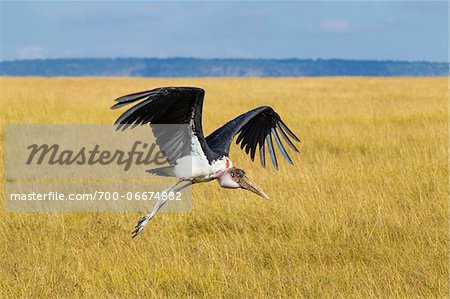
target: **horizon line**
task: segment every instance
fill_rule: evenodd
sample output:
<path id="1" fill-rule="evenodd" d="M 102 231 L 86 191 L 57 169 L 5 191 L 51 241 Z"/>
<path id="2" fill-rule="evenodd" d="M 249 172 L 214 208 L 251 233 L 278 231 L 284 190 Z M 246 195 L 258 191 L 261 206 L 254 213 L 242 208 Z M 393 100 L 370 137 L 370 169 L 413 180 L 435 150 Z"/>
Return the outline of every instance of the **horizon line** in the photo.
<path id="1" fill-rule="evenodd" d="M 365 62 L 369 61 L 374 62 L 385 62 L 408 63 L 427 63 L 450 64 L 450 61 L 443 61 L 421 60 L 409 60 L 387 59 L 363 59 L 341 58 L 300 58 L 296 57 L 286 58 L 259 58 L 251 57 L 253 58 L 245 57 L 225 57 L 207 58 L 188 56 L 157 57 L 143 57 L 121 56 L 119 57 L 68 57 L 46 58 L 19 59 L 7 60 L 1 60 L 0 58 L 0 63 L 21 62 L 46 61 L 55 60 L 110 60 L 131 59 L 166 60 L 181 59 L 204 60 L 260 60 L 283 61 L 297 60 L 300 61 L 350 61 Z"/>

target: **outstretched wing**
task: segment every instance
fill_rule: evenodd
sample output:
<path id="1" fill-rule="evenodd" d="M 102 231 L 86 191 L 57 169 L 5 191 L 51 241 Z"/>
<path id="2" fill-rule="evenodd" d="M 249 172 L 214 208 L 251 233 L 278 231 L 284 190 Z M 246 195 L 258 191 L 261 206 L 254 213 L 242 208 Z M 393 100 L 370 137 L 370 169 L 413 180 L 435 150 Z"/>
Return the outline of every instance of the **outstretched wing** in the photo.
<path id="1" fill-rule="evenodd" d="M 259 148 L 260 158 L 262 166 L 265 167 L 265 148 L 267 148 L 273 164 L 276 169 L 278 169 L 278 164 L 274 149 L 273 138 L 284 157 L 291 165 L 292 162 L 281 140 L 280 134 L 284 140 L 294 151 L 299 152 L 290 139 L 291 138 L 298 142 L 300 141 L 295 135 L 284 123 L 279 116 L 271 107 L 263 106 L 247 112 L 235 118 L 206 137 L 206 141 L 209 147 L 214 151 L 227 154 L 229 153 L 231 143 L 235 135 L 238 135 L 236 144 L 240 144 L 241 149 L 245 148 L 246 153 L 250 155 L 253 162 L 254 160 L 257 147 Z"/>
<path id="2" fill-rule="evenodd" d="M 202 124 L 202 110 L 204 95 L 205 93 L 203 89 L 194 87 L 164 87 L 147 91 L 135 93 L 118 98 L 115 105 L 110 108 L 116 109 L 135 102 L 142 100 L 122 114 L 115 123 L 118 129 L 124 130 L 130 126 L 135 126 L 145 124 L 178 124 L 181 126 L 160 126 L 151 126 L 157 142 L 161 150 L 165 155 L 169 163 L 173 165 L 178 158 L 189 155 L 192 150 L 192 138 L 196 139 L 202 149 L 195 149 L 197 153 L 200 150 L 208 157 L 211 152 L 207 145 L 203 135 Z"/>

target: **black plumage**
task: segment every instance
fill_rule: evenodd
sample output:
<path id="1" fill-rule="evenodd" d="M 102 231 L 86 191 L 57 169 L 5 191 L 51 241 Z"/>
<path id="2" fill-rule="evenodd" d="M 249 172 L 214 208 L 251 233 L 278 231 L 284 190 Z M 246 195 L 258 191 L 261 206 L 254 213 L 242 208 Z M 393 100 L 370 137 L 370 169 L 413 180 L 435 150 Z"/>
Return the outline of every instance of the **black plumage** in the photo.
<path id="1" fill-rule="evenodd" d="M 111 108 L 115 109 L 142 100 L 119 117 L 115 123 L 118 129 L 125 129 L 131 126 L 143 124 L 179 124 L 191 131 L 177 132 L 161 129 L 161 126 L 154 126 L 160 129 L 152 128 L 157 140 L 158 144 L 170 163 L 187 154 L 190 149 L 190 139 L 192 134 L 196 136 L 207 158 L 211 162 L 222 156 L 228 156 L 232 140 L 238 135 L 236 142 L 254 160 L 258 149 L 260 156 L 261 164 L 265 167 L 265 152 L 266 146 L 275 169 L 279 169 L 274 147 L 274 140 L 284 158 L 292 164 L 291 160 L 283 144 L 282 139 L 287 143 L 290 148 L 297 152 L 298 150 L 289 138 L 300 141 L 295 135 L 284 123 L 279 116 L 271 107 L 263 106 L 247 112 L 230 121 L 205 138 L 202 129 L 202 113 L 203 101 L 205 93 L 203 89 L 194 87 L 165 87 L 132 94 L 118 98 L 116 104 Z"/>
<path id="2" fill-rule="evenodd" d="M 265 149 L 266 145 L 274 167 L 278 170 L 278 164 L 272 139 L 273 135 L 282 154 L 287 161 L 292 164 L 292 161 L 284 147 L 277 133 L 280 132 L 286 142 L 294 151 L 298 152 L 298 150 L 293 144 L 287 135 L 297 141 L 300 141 L 282 121 L 278 114 L 270 107 L 266 106 L 262 106 L 241 115 L 232 120 L 205 138 L 208 145 L 212 150 L 221 152 L 228 155 L 232 141 L 237 134 L 236 144 L 240 144 L 241 149 L 244 149 L 248 155 L 250 151 L 250 156 L 253 162 L 256 153 L 256 149 L 259 148 L 261 159 L 261 163 L 264 168 L 265 165 Z"/>

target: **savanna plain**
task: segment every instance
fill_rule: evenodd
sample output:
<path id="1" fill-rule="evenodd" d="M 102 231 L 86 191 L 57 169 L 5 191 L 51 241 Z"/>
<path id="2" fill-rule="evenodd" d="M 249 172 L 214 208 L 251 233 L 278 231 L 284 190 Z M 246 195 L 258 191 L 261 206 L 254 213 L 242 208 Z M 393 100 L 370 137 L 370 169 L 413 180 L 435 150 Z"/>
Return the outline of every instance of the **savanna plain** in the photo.
<path id="1" fill-rule="evenodd" d="M 266 297 L 341 298 L 396 297 L 446 298 L 448 294 L 448 186 L 448 78 L 233 78 L 179 79 L 107 78 L 2 78 L 1 82 L 1 177 L 5 182 L 4 163 L 5 128 L 7 124 L 111 124 L 122 111 L 109 110 L 114 99 L 122 95 L 163 86 L 199 86 L 206 90 L 203 121 L 206 134 L 241 113 L 262 105 L 271 105 L 302 141 L 298 146 L 302 154 L 292 154 L 294 166 L 280 161 L 280 171 L 275 171 L 269 163 L 264 170 L 257 159 L 253 162 L 235 145 L 230 152 L 234 165 L 243 169 L 272 199 L 266 201 L 249 192 L 221 189 L 216 182 L 193 186 L 193 211 L 182 213 L 159 213 L 135 240 L 129 236 L 141 212 L 39 213 L 9 212 L 5 210 L 4 183 L 0 188 L 0 297 L 233 297 Z"/>

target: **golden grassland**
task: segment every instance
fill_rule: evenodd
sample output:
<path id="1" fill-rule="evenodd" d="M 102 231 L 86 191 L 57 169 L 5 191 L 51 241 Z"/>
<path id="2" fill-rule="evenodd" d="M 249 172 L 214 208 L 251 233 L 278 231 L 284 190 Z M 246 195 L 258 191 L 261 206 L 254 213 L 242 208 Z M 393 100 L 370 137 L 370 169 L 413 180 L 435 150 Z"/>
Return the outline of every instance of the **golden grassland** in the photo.
<path id="1" fill-rule="evenodd" d="M 230 153 L 235 165 L 246 170 L 272 199 L 265 201 L 249 192 L 222 189 L 214 182 L 193 186 L 194 207 L 192 213 L 159 213 L 138 238 L 131 240 L 130 233 L 141 213 L 13 213 L 5 211 L 5 193 L 1 189 L 0 226 L 0 297 L 104 297 L 163 297 L 276 297 L 283 296 L 306 297 L 427 297 L 448 297 L 448 106 L 448 78 L 368 78 L 190 79 L 92 78 L 1 78 L 2 143 L 5 139 L 5 123 L 62 123 L 111 124 L 122 111 L 111 111 L 112 100 L 121 95 L 162 86 L 200 86 L 207 90 L 204 111 L 204 128 L 207 133 L 239 114 L 260 105 L 271 105 L 301 139 L 301 155 L 294 155 L 294 167 L 282 162 L 278 172 L 270 167 L 264 170 L 234 146 Z M 0 168 L 4 169 L 4 153 L 3 149 Z"/>

